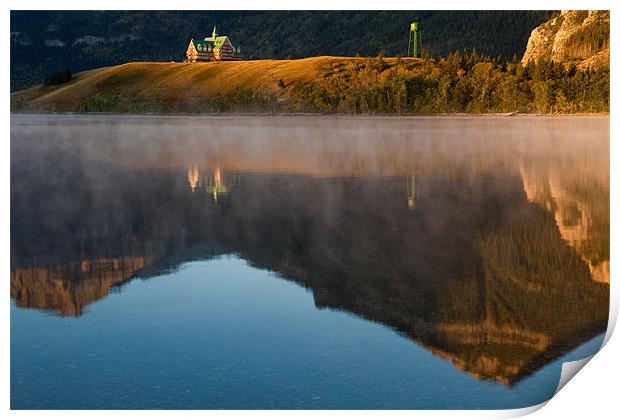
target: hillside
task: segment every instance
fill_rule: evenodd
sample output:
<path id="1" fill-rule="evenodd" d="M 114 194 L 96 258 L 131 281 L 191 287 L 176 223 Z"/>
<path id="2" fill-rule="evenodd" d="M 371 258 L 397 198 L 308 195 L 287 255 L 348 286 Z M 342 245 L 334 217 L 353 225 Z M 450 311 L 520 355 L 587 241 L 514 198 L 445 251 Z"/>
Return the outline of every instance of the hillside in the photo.
<path id="1" fill-rule="evenodd" d="M 215 24 L 221 34 L 230 35 L 240 46 L 247 59 L 272 59 L 301 58 L 325 55 L 340 56 L 376 56 L 381 53 L 387 56 L 406 55 L 409 22 L 418 21 L 422 29 L 422 47 L 434 56 L 444 56 L 453 51 L 467 49 L 491 56 L 522 57 L 531 30 L 550 18 L 551 11 L 207 11 L 11 11 L 11 91 L 21 90 L 41 82 L 54 71 L 62 67 L 68 67 L 74 72 L 137 61 L 182 61 L 189 39 L 209 35 Z"/>
<path id="2" fill-rule="evenodd" d="M 83 72 L 73 77 L 68 83 L 56 86 L 40 85 L 11 95 L 11 111 L 59 112 L 174 113 L 302 112 L 362 114 L 407 114 L 455 112 L 478 113 L 514 112 L 563 113 L 609 111 L 609 65 L 595 71 L 579 71 L 575 66 L 569 67 L 551 61 L 531 62 L 524 67 L 517 61 L 498 60 L 477 55 L 456 52 L 443 59 L 362 58 L 325 56 L 295 60 L 262 60 L 231 62 L 187 63 L 130 63 Z"/>
<path id="3" fill-rule="evenodd" d="M 597 68 L 609 64 L 610 56 L 610 11 L 578 10 L 574 11 L 564 10 L 561 14 L 546 22 L 533 30 L 528 42 L 522 61 L 525 65 L 530 60 L 537 61 L 545 59 L 568 64 L 574 63 L 580 68 Z"/>
<path id="4" fill-rule="evenodd" d="M 145 107 L 162 105 L 179 106 L 210 102 L 218 98 L 224 98 L 229 101 L 235 101 L 234 95 L 249 96 L 236 98 L 245 101 L 274 100 L 281 103 L 290 102 L 293 86 L 298 83 L 307 83 L 334 68 L 352 62 L 363 62 L 363 58 L 329 57 L 317 57 L 299 60 L 264 60 L 229 62 L 191 63 L 159 63 L 155 62 L 131 63 L 92 70 L 80 73 L 69 83 L 56 87 L 40 85 L 11 95 L 12 108 L 18 107 L 22 104 L 27 104 L 29 108 L 37 110 L 79 110 L 80 105 L 95 97 L 104 98 L 129 98 Z M 386 59 L 392 63 L 396 59 Z"/>

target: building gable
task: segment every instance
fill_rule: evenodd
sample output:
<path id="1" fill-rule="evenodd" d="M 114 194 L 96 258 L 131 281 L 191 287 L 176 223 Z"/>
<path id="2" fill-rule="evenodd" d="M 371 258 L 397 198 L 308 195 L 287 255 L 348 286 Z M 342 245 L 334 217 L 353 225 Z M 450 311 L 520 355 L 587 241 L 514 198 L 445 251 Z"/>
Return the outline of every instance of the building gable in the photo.
<path id="1" fill-rule="evenodd" d="M 195 60 L 197 57 L 198 53 L 194 44 L 194 40 L 192 39 L 191 39 L 188 46 L 186 53 L 187 58 L 190 60 Z"/>

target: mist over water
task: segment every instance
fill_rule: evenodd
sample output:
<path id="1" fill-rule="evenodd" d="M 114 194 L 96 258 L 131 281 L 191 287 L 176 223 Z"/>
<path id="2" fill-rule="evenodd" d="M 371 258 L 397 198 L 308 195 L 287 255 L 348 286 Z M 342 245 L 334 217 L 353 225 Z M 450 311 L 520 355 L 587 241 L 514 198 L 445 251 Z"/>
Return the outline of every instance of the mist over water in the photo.
<path id="1" fill-rule="evenodd" d="M 11 128 L 11 405 L 18 408 L 517 408 L 548 400 L 557 385 L 562 361 L 583 357 L 598 349 L 606 328 L 609 304 L 609 119 L 605 117 L 416 117 L 408 118 L 79 116 L 12 115 Z"/>

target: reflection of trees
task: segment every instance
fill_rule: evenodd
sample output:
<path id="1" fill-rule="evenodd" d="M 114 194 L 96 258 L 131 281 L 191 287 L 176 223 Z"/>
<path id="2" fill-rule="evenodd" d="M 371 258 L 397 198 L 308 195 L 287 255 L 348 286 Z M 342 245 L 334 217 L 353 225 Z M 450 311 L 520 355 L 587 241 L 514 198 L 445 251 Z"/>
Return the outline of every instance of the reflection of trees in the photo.
<path id="1" fill-rule="evenodd" d="M 18 304 L 55 310 L 76 316 L 84 304 L 105 295 L 108 287 L 133 275 L 142 265 L 134 262 L 131 269 L 104 272 L 114 258 L 140 254 L 143 262 L 159 259 L 153 267 L 164 270 L 190 258 L 208 257 L 216 253 L 236 253 L 257 267 L 269 269 L 312 290 L 316 306 L 345 310 L 388 326 L 418 342 L 476 376 L 512 383 L 605 328 L 608 310 L 608 286 L 595 282 L 580 255 L 563 241 L 552 216 L 526 199 L 519 176 L 487 173 L 444 176 L 432 173 L 416 178 L 415 206 L 411 209 L 402 202 L 406 192 L 402 178 L 318 178 L 306 176 L 246 175 L 227 198 L 215 204 L 209 195 L 188 193 L 186 178 L 165 170 L 126 171 L 98 168 L 97 175 L 89 179 L 88 190 L 80 186 L 80 176 L 38 177 L 16 174 L 35 181 L 26 190 L 36 192 L 36 201 L 26 194 L 12 194 L 12 295 Z M 80 275 L 76 261 L 103 261 L 102 274 Z M 47 290 L 45 299 L 18 299 L 30 290 Z M 189 254 L 185 250 L 194 244 L 216 244 Z M 29 277 L 23 273 L 40 266 L 47 273 Z M 73 292 L 79 288 L 93 288 L 86 293 Z M 72 171 L 66 162 L 60 167 Z"/>
<path id="2" fill-rule="evenodd" d="M 225 220 L 237 229 L 223 228 L 219 235 L 223 243 L 242 243 L 241 255 L 258 266 L 266 267 L 303 284 L 313 291 L 317 306 L 344 309 L 395 328 L 478 376 L 511 383 L 562 352 L 605 328 L 607 317 L 608 287 L 592 284 L 587 267 L 576 252 L 564 243 L 549 215 L 526 201 L 518 178 L 495 177 L 487 174 L 475 180 L 445 182 L 442 177 L 428 177 L 419 187 L 419 197 L 413 212 L 406 211 L 398 197 L 398 188 L 388 181 L 352 180 L 332 186 L 329 181 L 316 181 L 310 187 L 305 179 L 282 185 L 283 195 L 268 197 L 276 203 L 257 205 L 259 198 L 246 191 L 244 203 L 252 202 L 251 223 L 243 223 L 244 215 L 236 215 L 233 209 Z M 301 190 L 311 199 L 289 202 L 294 192 Z M 277 224 L 273 220 L 272 211 L 277 212 Z"/>

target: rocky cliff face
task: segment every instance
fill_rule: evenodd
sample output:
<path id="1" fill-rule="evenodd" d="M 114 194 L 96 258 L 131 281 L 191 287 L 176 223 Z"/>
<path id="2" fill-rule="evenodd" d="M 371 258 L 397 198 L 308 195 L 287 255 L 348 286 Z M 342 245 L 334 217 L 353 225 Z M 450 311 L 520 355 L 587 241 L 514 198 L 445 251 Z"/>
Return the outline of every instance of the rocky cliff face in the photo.
<path id="1" fill-rule="evenodd" d="M 539 26 L 532 31 L 522 61 L 525 66 L 530 60 L 550 59 L 557 62 L 562 62 L 567 64 L 574 63 L 581 69 L 588 67 L 597 68 L 610 63 L 610 11 L 581 10 L 573 11 L 564 10 L 557 16 Z"/>

